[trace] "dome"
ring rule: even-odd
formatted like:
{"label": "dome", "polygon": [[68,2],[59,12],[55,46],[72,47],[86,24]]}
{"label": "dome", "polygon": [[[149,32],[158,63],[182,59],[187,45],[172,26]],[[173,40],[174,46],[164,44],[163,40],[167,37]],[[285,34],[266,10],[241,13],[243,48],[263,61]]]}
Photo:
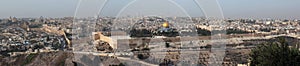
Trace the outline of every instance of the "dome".
{"label": "dome", "polygon": [[161,25],[165,28],[168,28],[169,27],[169,23],[167,22],[165,22]]}

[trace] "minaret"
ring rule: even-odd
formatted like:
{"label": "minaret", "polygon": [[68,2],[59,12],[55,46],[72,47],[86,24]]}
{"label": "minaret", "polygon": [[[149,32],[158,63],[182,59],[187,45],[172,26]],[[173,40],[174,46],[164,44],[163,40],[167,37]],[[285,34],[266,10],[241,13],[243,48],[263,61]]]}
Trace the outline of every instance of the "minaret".
{"label": "minaret", "polygon": [[40,22],[44,22],[44,20],[43,16],[40,16],[39,21]]}

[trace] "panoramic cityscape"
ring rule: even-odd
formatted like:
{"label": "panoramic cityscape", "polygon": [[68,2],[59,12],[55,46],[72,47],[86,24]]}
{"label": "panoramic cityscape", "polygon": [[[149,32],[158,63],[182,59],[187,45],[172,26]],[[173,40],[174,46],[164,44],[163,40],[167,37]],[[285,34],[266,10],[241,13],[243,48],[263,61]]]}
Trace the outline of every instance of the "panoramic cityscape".
{"label": "panoramic cityscape", "polygon": [[[175,0],[155,0],[151,1],[145,0],[122,0],[118,1],[114,0],[101,0],[87,1],[83,0],[67,1],[45,1],[51,3],[60,2],[64,5],[59,4],[54,6],[41,1],[35,2],[37,0],[31,0],[24,2],[30,4],[41,3],[48,6],[31,6],[32,9],[24,9],[20,5],[30,6],[27,4],[13,5],[8,7],[0,6],[4,8],[0,12],[0,66],[300,66],[300,18],[299,14],[300,10],[296,9],[300,1],[293,1],[289,2],[276,0],[269,2],[274,3],[282,2],[282,4],[265,4],[254,1],[243,1],[231,0],[227,2],[219,0],[189,0],[185,1]],[[237,3],[244,3],[247,2],[253,2],[257,5],[264,5],[260,7],[245,4],[240,6],[233,6],[228,4],[238,5]],[[45,10],[35,11],[34,8],[39,9],[49,9],[49,11]],[[15,11],[20,9],[24,10],[22,14]],[[61,11],[50,10],[61,7]],[[15,1],[2,1],[10,3]],[[273,12],[262,11],[266,9]],[[247,9],[248,6],[249,12],[242,9]],[[280,9],[285,9],[284,12]],[[71,15],[64,15],[68,13]],[[235,10],[231,9],[238,8]]]}

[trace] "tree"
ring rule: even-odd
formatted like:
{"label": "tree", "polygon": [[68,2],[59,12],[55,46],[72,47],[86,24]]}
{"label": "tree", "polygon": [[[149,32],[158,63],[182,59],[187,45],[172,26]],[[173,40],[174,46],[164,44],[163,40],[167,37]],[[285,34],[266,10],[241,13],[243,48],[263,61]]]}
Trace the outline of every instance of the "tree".
{"label": "tree", "polygon": [[298,49],[294,48],[289,48],[287,43],[284,38],[280,38],[279,40],[275,42],[271,42],[262,44],[251,50],[250,57],[251,62],[250,63],[251,66],[300,66],[300,51]]}

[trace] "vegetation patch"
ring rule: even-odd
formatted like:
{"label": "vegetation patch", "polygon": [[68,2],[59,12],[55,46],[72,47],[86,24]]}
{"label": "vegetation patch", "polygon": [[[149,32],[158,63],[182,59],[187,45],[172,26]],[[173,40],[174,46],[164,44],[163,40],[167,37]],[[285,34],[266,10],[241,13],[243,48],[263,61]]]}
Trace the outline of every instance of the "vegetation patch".
{"label": "vegetation patch", "polygon": [[24,61],[21,65],[23,66],[32,62],[37,55],[38,54],[30,54],[27,56],[26,57]]}

